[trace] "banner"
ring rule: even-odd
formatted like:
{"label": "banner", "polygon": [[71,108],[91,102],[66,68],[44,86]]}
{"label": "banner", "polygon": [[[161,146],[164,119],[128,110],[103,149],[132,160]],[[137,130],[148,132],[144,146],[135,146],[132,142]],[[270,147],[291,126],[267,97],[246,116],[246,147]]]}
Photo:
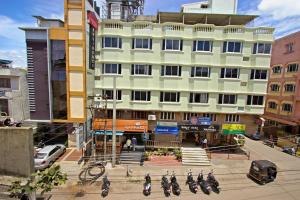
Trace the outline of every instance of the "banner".
{"label": "banner", "polygon": [[246,125],[242,124],[223,124],[222,126],[223,134],[245,134]]}

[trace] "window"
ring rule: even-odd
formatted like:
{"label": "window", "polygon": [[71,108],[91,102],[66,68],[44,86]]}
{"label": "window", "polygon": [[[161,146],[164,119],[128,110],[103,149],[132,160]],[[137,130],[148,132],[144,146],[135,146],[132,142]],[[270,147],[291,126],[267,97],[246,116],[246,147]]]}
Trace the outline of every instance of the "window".
{"label": "window", "polygon": [[282,68],[281,66],[274,66],[272,69],[273,74],[281,74]]}
{"label": "window", "polygon": [[131,98],[132,101],[150,101],[151,99],[151,92],[149,91],[132,91]]}
{"label": "window", "polygon": [[287,72],[297,72],[298,70],[298,64],[294,63],[295,64],[289,64],[287,67]]}
{"label": "window", "polygon": [[161,76],[176,76],[180,77],[181,75],[181,66],[161,66]]}
{"label": "window", "polygon": [[134,65],[133,63],[131,70],[131,75],[152,75],[152,65],[146,65],[136,64]]}
{"label": "window", "polygon": [[267,78],[267,70],[256,70],[252,69],[251,72],[250,79],[253,80],[266,80]]}
{"label": "window", "polygon": [[211,41],[204,41],[196,40],[198,41],[194,41],[193,44],[193,51],[199,51],[212,52],[212,48],[213,42]]}
{"label": "window", "polygon": [[268,108],[273,109],[277,109],[277,103],[271,101],[271,102],[268,103]]}
{"label": "window", "polygon": [[102,74],[121,74],[121,64],[103,64],[102,67]]}
{"label": "window", "polygon": [[175,120],[175,113],[173,112],[161,112],[160,115],[160,119],[163,120]]}
{"label": "window", "polygon": [[285,92],[295,92],[295,88],[296,88],[295,84],[285,84],[284,89],[285,87]]}
{"label": "window", "polygon": [[271,54],[271,50],[272,46],[270,43],[255,43],[253,47],[253,54]]}
{"label": "window", "polygon": [[183,42],[184,41],[180,40],[164,39],[163,42],[162,49],[165,50],[171,50],[182,51]]}
{"label": "window", "polygon": [[148,38],[136,38],[132,39],[132,49],[152,49],[152,39]]}
{"label": "window", "polygon": [[122,46],[122,38],[116,37],[104,37],[102,43],[102,47],[105,48],[120,48],[121,50]]}
{"label": "window", "polygon": [[148,113],[143,111],[133,111],[131,114],[131,119],[135,119],[138,120],[142,119],[147,120],[148,116]]}
{"label": "window", "polygon": [[233,78],[238,79],[239,77],[239,69],[235,68],[222,68],[221,70],[221,74],[220,78]]}
{"label": "window", "polygon": [[216,114],[204,113],[203,112],[203,117],[206,117],[211,119],[211,121],[217,121],[217,115]]}
{"label": "window", "polygon": [[160,102],[180,102],[180,93],[178,92],[161,92],[160,95]]}
{"label": "window", "polygon": [[236,104],[236,95],[230,94],[219,94],[219,98],[218,103],[221,104]]}
{"label": "window", "polygon": [[247,98],[247,105],[263,105],[264,100],[264,96],[256,96],[248,95]]}
{"label": "window", "polygon": [[[105,96],[106,95],[108,100],[113,100],[113,90],[102,90],[102,95]],[[121,90],[117,90],[117,99],[115,100],[122,100],[122,91]]]}
{"label": "window", "polygon": [[[113,110],[107,110],[107,115],[105,116],[106,115],[102,115],[106,112],[101,112],[100,118],[104,118],[111,119],[113,118]],[[118,119],[122,119],[123,118],[122,115],[122,111],[118,110],[116,112],[116,118]]]}
{"label": "window", "polygon": [[189,103],[208,103],[209,94],[207,93],[190,93]]}
{"label": "window", "polygon": [[240,42],[231,42],[225,41],[223,44],[223,53],[227,52],[230,53],[242,53],[242,43]]}
{"label": "window", "polygon": [[210,68],[208,67],[192,67],[191,70],[191,77],[210,77]]}
{"label": "window", "polygon": [[290,43],[286,44],[286,53],[290,53],[294,52],[294,43]]}
{"label": "window", "polygon": [[240,120],[240,116],[235,114],[226,114],[225,118],[225,122],[239,122]]}
{"label": "window", "polygon": [[9,115],[8,104],[8,100],[6,99],[0,99],[0,112],[4,112],[8,115]]}
{"label": "window", "polygon": [[270,87],[271,91],[274,92],[278,92],[280,90],[280,86],[277,84],[271,84]]}
{"label": "window", "polygon": [[293,106],[290,104],[285,103],[283,104],[282,105],[282,111],[288,112],[292,112],[293,110]]}
{"label": "window", "polygon": [[184,113],[183,120],[184,121],[189,121],[191,117],[196,116],[194,117],[198,117],[198,114],[196,113]]}
{"label": "window", "polygon": [[0,78],[0,88],[11,88],[11,83],[10,78]]}

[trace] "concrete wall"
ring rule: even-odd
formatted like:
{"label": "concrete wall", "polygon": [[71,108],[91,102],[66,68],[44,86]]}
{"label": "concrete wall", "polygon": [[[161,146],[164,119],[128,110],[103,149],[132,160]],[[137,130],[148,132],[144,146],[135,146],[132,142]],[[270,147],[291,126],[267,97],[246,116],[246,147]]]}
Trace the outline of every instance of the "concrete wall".
{"label": "concrete wall", "polygon": [[34,159],[33,154],[34,156],[33,141],[33,132],[32,128],[23,127],[19,128],[13,127],[0,127],[0,168],[0,174],[5,175],[11,175],[28,177],[32,173],[34,172]]}

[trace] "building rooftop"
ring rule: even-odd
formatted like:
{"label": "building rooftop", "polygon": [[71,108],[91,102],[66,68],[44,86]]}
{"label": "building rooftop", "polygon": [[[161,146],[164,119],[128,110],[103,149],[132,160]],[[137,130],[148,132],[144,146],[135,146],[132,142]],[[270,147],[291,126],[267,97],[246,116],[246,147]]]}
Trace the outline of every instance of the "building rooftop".
{"label": "building rooftop", "polygon": [[1,64],[5,65],[13,63],[11,62],[13,61],[9,60],[0,59],[0,64],[3,65]]}
{"label": "building rooftop", "polygon": [[34,16],[36,15],[32,16],[38,20],[43,21],[54,21],[62,23],[63,23],[65,22],[60,19],[46,18],[42,16]]}

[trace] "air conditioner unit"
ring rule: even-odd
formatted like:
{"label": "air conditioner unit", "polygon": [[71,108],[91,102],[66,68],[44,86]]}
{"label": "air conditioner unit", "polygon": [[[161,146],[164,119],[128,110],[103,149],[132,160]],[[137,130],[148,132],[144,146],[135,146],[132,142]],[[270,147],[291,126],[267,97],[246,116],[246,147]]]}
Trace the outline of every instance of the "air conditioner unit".
{"label": "air conditioner unit", "polygon": [[148,115],[148,120],[151,121],[155,121],[156,119],[156,115]]}
{"label": "air conditioner unit", "polygon": [[245,108],[246,107],[238,107],[238,112],[244,112]]}
{"label": "air conditioner unit", "polygon": [[247,86],[247,82],[242,82],[241,81],[240,86]]}

